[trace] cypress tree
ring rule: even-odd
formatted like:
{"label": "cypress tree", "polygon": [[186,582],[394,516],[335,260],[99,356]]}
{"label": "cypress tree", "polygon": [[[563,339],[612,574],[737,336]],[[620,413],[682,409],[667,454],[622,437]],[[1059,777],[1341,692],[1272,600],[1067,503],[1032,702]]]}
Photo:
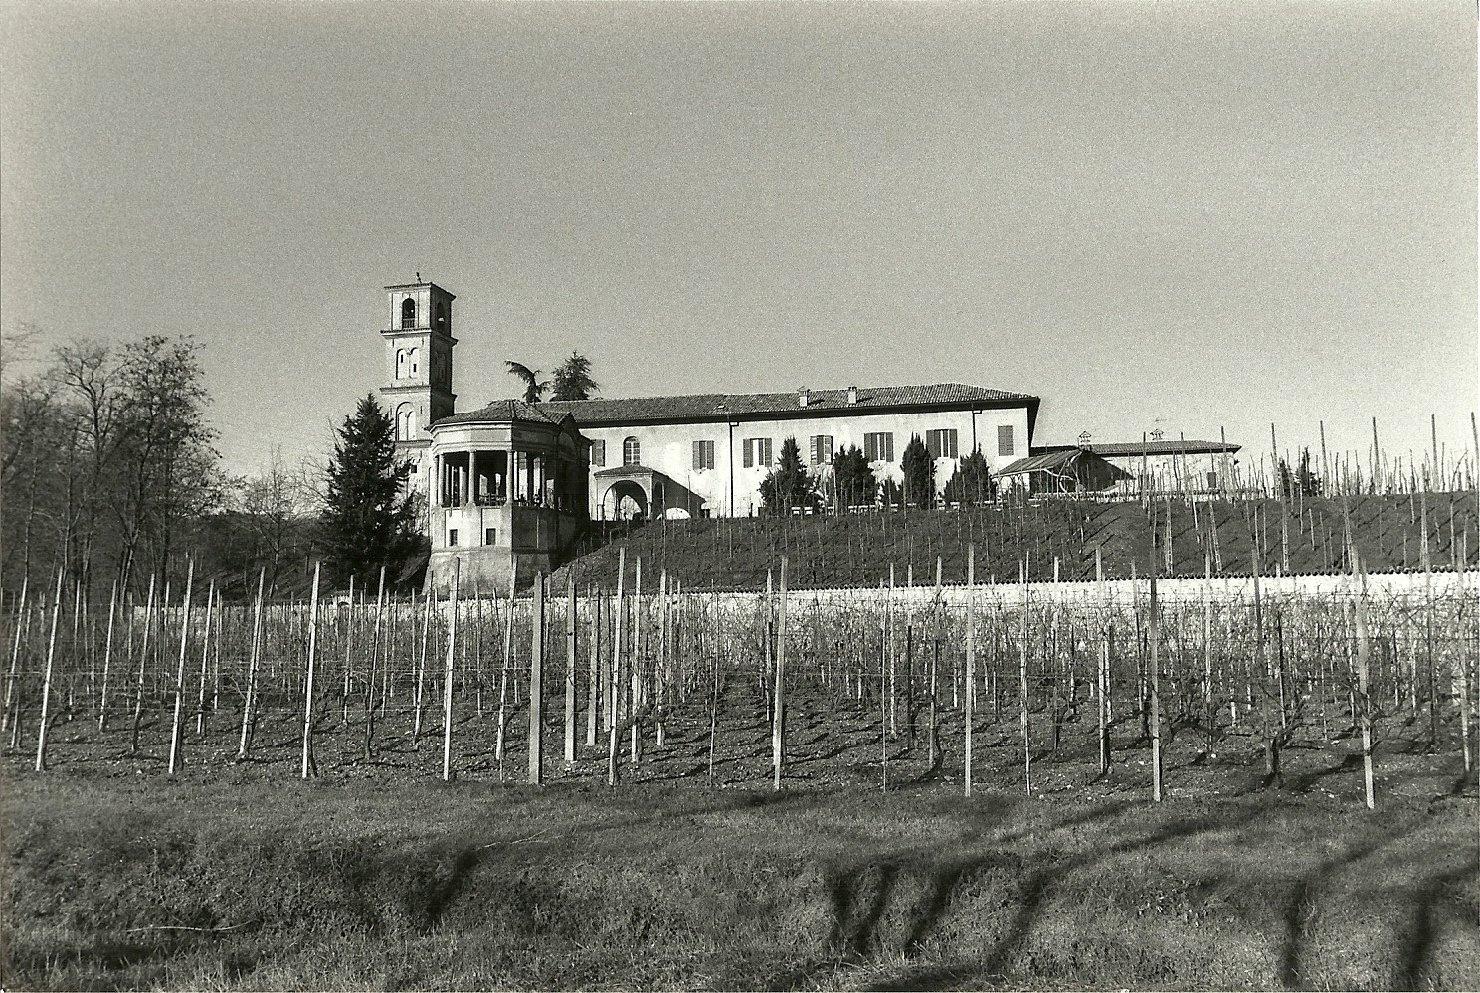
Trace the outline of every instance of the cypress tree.
{"label": "cypress tree", "polygon": [[933,506],[936,497],[935,480],[935,464],[924,442],[918,434],[914,434],[902,453],[901,468],[903,479],[904,500],[907,504],[924,509]]}
{"label": "cypress tree", "polygon": [[787,438],[783,443],[777,466],[763,480],[760,487],[764,510],[769,514],[790,513],[792,508],[811,506],[816,502],[816,486],[802,461],[798,443],[795,438]]}

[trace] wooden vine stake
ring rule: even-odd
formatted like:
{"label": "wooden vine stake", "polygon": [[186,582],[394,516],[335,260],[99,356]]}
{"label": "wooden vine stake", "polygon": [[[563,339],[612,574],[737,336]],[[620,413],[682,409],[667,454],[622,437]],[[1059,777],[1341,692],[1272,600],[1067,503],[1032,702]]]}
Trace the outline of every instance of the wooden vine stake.
{"label": "wooden vine stake", "polygon": [[190,624],[190,604],[193,588],[194,557],[189,560],[187,571],[187,584],[182,604],[180,639],[169,757],[168,764],[168,774],[175,775],[181,763],[180,744],[183,714],[188,635]]}
{"label": "wooden vine stake", "polygon": [[644,626],[642,622],[642,557],[636,559],[631,631],[632,649],[630,664],[630,684],[628,688],[628,720],[631,725],[630,738],[630,757],[634,766],[641,760],[643,747],[641,722],[643,703],[643,690]]}
{"label": "wooden vine stake", "polygon": [[602,601],[601,595],[588,584],[587,603],[590,632],[588,646],[588,677],[586,719],[586,746],[593,749],[596,745],[602,693],[600,683],[600,669],[601,647],[600,632]]}
{"label": "wooden vine stake", "polygon": [[[29,574],[23,576],[23,584],[15,615],[12,651],[8,674],[6,678],[3,715],[0,715],[0,728],[10,728],[12,719],[12,704],[17,702],[16,694],[19,675],[19,663],[20,649],[29,625],[30,614],[27,607],[27,599],[29,583]],[[105,710],[103,704],[106,692],[106,679],[104,685],[104,695],[100,702],[99,731],[104,730],[103,725]]]}
{"label": "wooden vine stake", "polygon": [[315,561],[310,602],[308,625],[308,650],[306,666],[301,764],[301,778],[306,780],[317,773],[316,764],[313,757],[312,744],[313,696],[314,692],[318,621],[318,605],[320,574],[320,561]]}
{"label": "wooden vine stake", "polygon": [[[115,615],[117,608],[118,583],[115,578],[111,588],[103,664],[99,697],[98,729],[100,733],[106,732],[107,696],[113,641]],[[28,576],[23,581],[20,612],[24,613],[25,598]],[[17,624],[17,637],[21,626]]]}
{"label": "wooden vine stake", "polygon": [[967,612],[965,677],[966,681],[966,691],[964,695],[964,794],[968,798],[972,796],[973,777],[973,728],[976,669],[975,634],[976,627],[974,557],[974,544],[968,544],[966,607]]}
{"label": "wooden vine stake", "polygon": [[625,565],[626,551],[625,547],[619,549],[617,591],[615,603],[614,641],[610,666],[610,681],[608,689],[609,736],[608,749],[608,786],[615,787],[619,782],[618,748],[620,731],[619,696],[622,683],[621,659],[623,646]]}
{"label": "wooden vine stake", "polygon": [[[203,737],[205,732],[206,693],[209,671],[211,642],[213,631],[213,614],[212,607],[216,600],[215,579],[209,583],[205,612],[205,626],[202,647],[200,675],[196,705],[196,737]],[[215,634],[219,642],[219,631]]]}
{"label": "wooden vine stake", "polygon": [[53,677],[56,638],[61,607],[64,570],[59,568],[49,639],[46,665],[44,675],[38,736],[38,744],[35,769],[38,773],[46,771],[46,753],[48,738],[50,711],[50,694]]}
{"label": "wooden vine stake", "polygon": [[1018,560],[1021,595],[1019,673],[1019,707],[1020,727],[1024,758],[1025,780],[1025,790],[1032,794],[1031,765],[1028,666],[1029,612],[1029,589],[1026,576],[1026,560]]}
{"label": "wooden vine stake", "polygon": [[[1458,695],[1462,753],[1464,766],[1467,773],[1473,770],[1473,763],[1470,728],[1470,691],[1468,673],[1470,662],[1462,646],[1457,653],[1455,662],[1456,678],[1455,682]],[[1451,545],[1454,558],[1453,566],[1456,579],[1456,587],[1459,594],[1459,617],[1463,619],[1463,606],[1465,599],[1468,532],[1456,547],[1451,536]],[[1451,520],[1451,532],[1454,527]]]}
{"label": "wooden vine stake", "polygon": [[1161,713],[1159,689],[1159,659],[1160,621],[1158,599],[1156,562],[1154,556],[1149,574],[1150,589],[1148,625],[1150,684],[1152,767],[1153,801],[1160,802],[1163,798],[1163,774],[1161,728]]}
{"label": "wooden vine stake", "polygon": [[138,755],[139,739],[142,720],[143,690],[146,668],[150,645],[150,637],[153,626],[155,602],[155,577],[151,575],[147,598],[143,632],[141,638],[141,647],[138,670],[136,675],[130,755]]}
{"label": "wooden vine stake", "polygon": [[455,559],[449,602],[450,613],[448,644],[445,661],[443,720],[443,780],[450,782],[455,774],[452,765],[454,667],[457,643],[460,573],[460,559]]}
{"label": "wooden vine stake", "polygon": [[1355,608],[1355,621],[1357,641],[1357,667],[1358,687],[1361,705],[1359,722],[1362,738],[1365,801],[1368,809],[1375,809],[1375,802],[1371,705],[1369,693],[1369,665],[1371,650],[1370,628],[1367,613],[1367,592],[1366,573],[1354,545],[1349,545],[1354,572],[1359,584],[1358,594]]}
{"label": "wooden vine stake", "polygon": [[[259,582],[255,606],[252,638],[248,668],[248,677],[243,712],[243,718],[237,760],[247,759],[250,750],[256,693],[258,671],[260,659],[263,624],[263,612],[265,588],[265,566],[259,572]],[[147,641],[148,628],[146,623],[145,636]],[[346,669],[346,681],[348,678],[348,663]]]}
{"label": "wooden vine stake", "polygon": [[[427,669],[428,643],[430,634],[432,611],[435,595],[434,589],[429,584],[424,594],[423,616],[414,690],[413,709],[413,744],[418,743],[422,728],[425,704],[425,681]],[[412,605],[412,613],[415,614],[415,594],[413,590]]]}
{"label": "wooden vine stake", "polygon": [[513,655],[513,626],[515,607],[515,595],[517,575],[517,557],[512,564],[509,589],[508,608],[505,618],[504,640],[500,681],[499,706],[495,746],[495,760],[500,763],[500,778],[503,779],[503,765],[505,754],[505,740],[509,706],[509,684]]}
{"label": "wooden vine stake", "polygon": [[576,732],[577,710],[576,706],[577,640],[577,603],[575,579],[572,574],[567,580],[566,643],[567,658],[565,688],[564,729],[564,761],[568,767],[574,764],[576,757]]}
{"label": "wooden vine stake", "polygon": [[[1110,774],[1112,760],[1111,737],[1111,646],[1113,635],[1113,611],[1107,610],[1099,642],[1097,681],[1098,680],[1097,709],[1100,775]],[[1102,605],[1107,603],[1104,581],[1102,554],[1101,548],[1097,547],[1095,553],[1097,600]]]}
{"label": "wooden vine stake", "polygon": [[546,604],[545,578],[542,572],[537,572],[534,579],[531,624],[531,650],[529,676],[528,767],[528,782],[532,785],[542,785],[543,778],[543,670],[545,614]]}
{"label": "wooden vine stake", "polygon": [[773,791],[779,791],[782,784],[785,738],[784,685],[784,673],[786,650],[788,583],[788,558],[783,555],[781,559],[780,574],[779,607],[775,671],[773,734]]}

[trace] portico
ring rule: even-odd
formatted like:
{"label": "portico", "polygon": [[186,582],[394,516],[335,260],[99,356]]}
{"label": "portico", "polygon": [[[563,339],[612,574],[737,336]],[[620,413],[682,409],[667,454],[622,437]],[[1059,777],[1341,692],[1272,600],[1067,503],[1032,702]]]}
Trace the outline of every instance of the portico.
{"label": "portico", "polygon": [[524,402],[500,401],[473,413],[445,417],[432,425],[430,449],[434,486],[429,507],[432,581],[441,590],[449,587],[454,569],[460,569],[462,588],[504,588],[515,571],[528,578],[538,571],[551,572],[587,519],[588,442],[579,434],[571,417],[551,417]]}

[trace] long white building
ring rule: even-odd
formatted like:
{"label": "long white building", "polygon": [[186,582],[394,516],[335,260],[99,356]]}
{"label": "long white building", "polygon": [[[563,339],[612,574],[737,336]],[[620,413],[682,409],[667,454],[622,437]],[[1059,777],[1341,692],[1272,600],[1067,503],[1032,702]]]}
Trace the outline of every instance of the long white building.
{"label": "long white building", "polygon": [[808,470],[826,476],[835,453],[850,445],[862,449],[878,481],[901,480],[900,459],[912,436],[918,434],[936,458],[936,487],[944,487],[962,458],[979,448],[995,472],[1028,453],[1039,404],[1038,397],[975,386],[949,383],[919,386],[887,386],[761,394],[713,394],[541,403],[538,409],[556,418],[570,415],[591,444],[589,501],[593,520],[637,515],[678,517],[747,516],[761,510],[760,483],[777,462],[785,439],[795,438]]}

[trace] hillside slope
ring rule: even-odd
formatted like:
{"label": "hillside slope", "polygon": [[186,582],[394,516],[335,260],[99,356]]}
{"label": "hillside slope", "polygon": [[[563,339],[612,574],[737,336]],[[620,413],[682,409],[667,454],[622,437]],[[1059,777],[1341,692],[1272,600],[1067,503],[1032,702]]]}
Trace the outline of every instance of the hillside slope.
{"label": "hillside slope", "polygon": [[[767,573],[785,554],[792,587],[877,586],[894,566],[897,582],[933,583],[937,557],[946,583],[965,581],[967,546],[975,544],[977,577],[1015,578],[1022,562],[1031,580],[1053,579],[1056,559],[1061,580],[1094,578],[1096,550],[1108,578],[1145,575],[1152,561],[1152,524],[1160,574],[1202,575],[1205,554],[1213,556],[1215,574],[1248,575],[1257,561],[1263,575],[1284,568],[1280,502],[1264,500],[1189,504],[1162,502],[1152,510],[1135,503],[1056,502],[958,510],[768,519],[749,518],[651,522],[629,526],[607,525],[587,536],[584,552],[553,576],[558,590],[573,573],[579,583],[615,584],[619,550],[626,548],[630,568],[641,557],[650,584],[664,568],[692,589],[763,589]],[[1349,497],[1354,539],[1368,571],[1422,569],[1421,533],[1426,526],[1433,567],[1449,568],[1462,547],[1469,567],[1475,566],[1480,538],[1474,493]],[[1288,573],[1312,573],[1346,569],[1343,509],[1338,499],[1308,499],[1288,509]],[[1170,569],[1167,565],[1166,534],[1171,531]]]}

